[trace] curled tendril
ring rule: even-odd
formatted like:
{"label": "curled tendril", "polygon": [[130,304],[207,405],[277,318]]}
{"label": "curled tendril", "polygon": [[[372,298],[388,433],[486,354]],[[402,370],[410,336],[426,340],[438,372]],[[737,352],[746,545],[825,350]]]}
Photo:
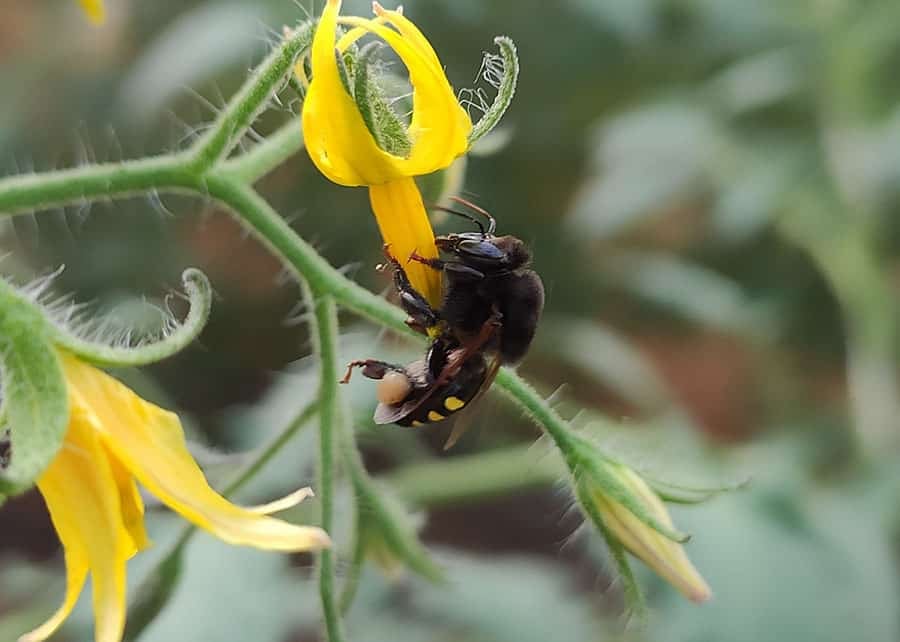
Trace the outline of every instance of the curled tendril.
{"label": "curled tendril", "polygon": [[206,276],[199,269],[189,268],[183,272],[182,278],[185,291],[190,303],[190,309],[184,321],[171,327],[164,327],[158,339],[150,342],[136,345],[110,345],[101,341],[79,337],[61,323],[51,323],[51,338],[60,347],[95,365],[115,367],[139,366],[160,361],[177,353],[197,338],[205,326],[209,316],[212,300],[212,288]]}
{"label": "curled tendril", "polygon": [[519,71],[519,64],[515,45],[511,39],[505,36],[498,36],[494,40],[500,51],[499,57],[494,54],[486,54],[483,66],[483,76],[488,83],[497,89],[497,93],[492,104],[485,111],[481,118],[475,123],[469,136],[469,142],[470,146],[491,131],[500,121],[510,104],[515,93]]}

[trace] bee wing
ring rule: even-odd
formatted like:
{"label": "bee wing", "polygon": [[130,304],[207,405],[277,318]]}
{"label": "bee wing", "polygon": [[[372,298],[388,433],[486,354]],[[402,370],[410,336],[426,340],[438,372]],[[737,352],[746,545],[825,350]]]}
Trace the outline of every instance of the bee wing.
{"label": "bee wing", "polygon": [[483,383],[476,394],[457,414],[450,434],[443,447],[444,451],[448,450],[454,446],[463,435],[470,427],[475,416],[472,410],[474,403],[481,398],[492,384],[499,370],[501,363],[499,354],[496,354],[488,365],[487,373]]}
{"label": "bee wing", "polygon": [[373,419],[376,424],[389,424],[398,422],[416,409],[420,404],[422,400],[413,400],[397,405],[390,405],[379,402],[376,408]]}

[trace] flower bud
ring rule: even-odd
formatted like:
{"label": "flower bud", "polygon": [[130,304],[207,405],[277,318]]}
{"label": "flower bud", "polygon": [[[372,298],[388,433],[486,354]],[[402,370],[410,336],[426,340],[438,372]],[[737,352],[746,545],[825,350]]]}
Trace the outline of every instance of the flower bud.
{"label": "flower bud", "polygon": [[711,596],[710,588],[689,560],[681,544],[689,538],[674,530],[673,522],[661,499],[635,471],[620,463],[604,460],[579,480],[579,496],[583,503],[589,502],[587,512],[607,539],[612,539],[646,564],[659,575],[674,586],[689,599],[698,603],[708,600]]}

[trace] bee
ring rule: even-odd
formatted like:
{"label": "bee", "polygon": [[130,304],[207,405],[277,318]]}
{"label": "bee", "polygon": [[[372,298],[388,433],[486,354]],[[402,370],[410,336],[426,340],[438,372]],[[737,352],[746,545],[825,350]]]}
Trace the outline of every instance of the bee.
{"label": "bee", "polygon": [[[364,376],[379,381],[377,391],[378,405],[373,419],[377,423],[416,427],[441,421],[468,406],[489,388],[501,365],[516,363],[524,357],[534,337],[544,303],[544,289],[540,276],[530,268],[531,252],[523,241],[511,235],[495,236],[496,221],[487,211],[458,197],[457,202],[484,218],[487,224],[467,213],[443,207],[435,208],[467,219],[477,225],[479,231],[437,236],[435,242],[441,257],[432,259],[413,253],[407,260],[419,262],[442,273],[442,302],[437,310],[412,286],[401,263],[385,249],[401,305],[408,315],[407,325],[432,339],[424,358],[403,366],[371,359],[350,362],[342,383],[348,382],[354,368],[360,367]],[[463,432],[455,428],[444,448],[451,447]]]}

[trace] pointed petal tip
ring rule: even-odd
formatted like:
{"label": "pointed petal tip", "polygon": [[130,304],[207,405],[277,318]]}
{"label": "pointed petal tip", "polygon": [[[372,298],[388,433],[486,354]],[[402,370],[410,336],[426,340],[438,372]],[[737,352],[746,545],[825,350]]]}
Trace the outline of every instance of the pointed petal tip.
{"label": "pointed petal tip", "polygon": [[699,583],[695,586],[689,587],[686,593],[687,598],[696,604],[702,604],[711,600],[713,596],[711,589],[702,578],[699,578]]}
{"label": "pointed petal tip", "polygon": [[308,498],[315,495],[310,487],[304,487],[284,497],[265,504],[251,507],[247,509],[255,514],[262,515],[267,515],[283,511],[292,508]]}
{"label": "pointed petal tip", "polygon": [[332,548],[332,541],[328,534],[324,530],[317,528],[312,528],[310,535],[312,540],[314,540],[314,544],[310,548],[317,550]]}

